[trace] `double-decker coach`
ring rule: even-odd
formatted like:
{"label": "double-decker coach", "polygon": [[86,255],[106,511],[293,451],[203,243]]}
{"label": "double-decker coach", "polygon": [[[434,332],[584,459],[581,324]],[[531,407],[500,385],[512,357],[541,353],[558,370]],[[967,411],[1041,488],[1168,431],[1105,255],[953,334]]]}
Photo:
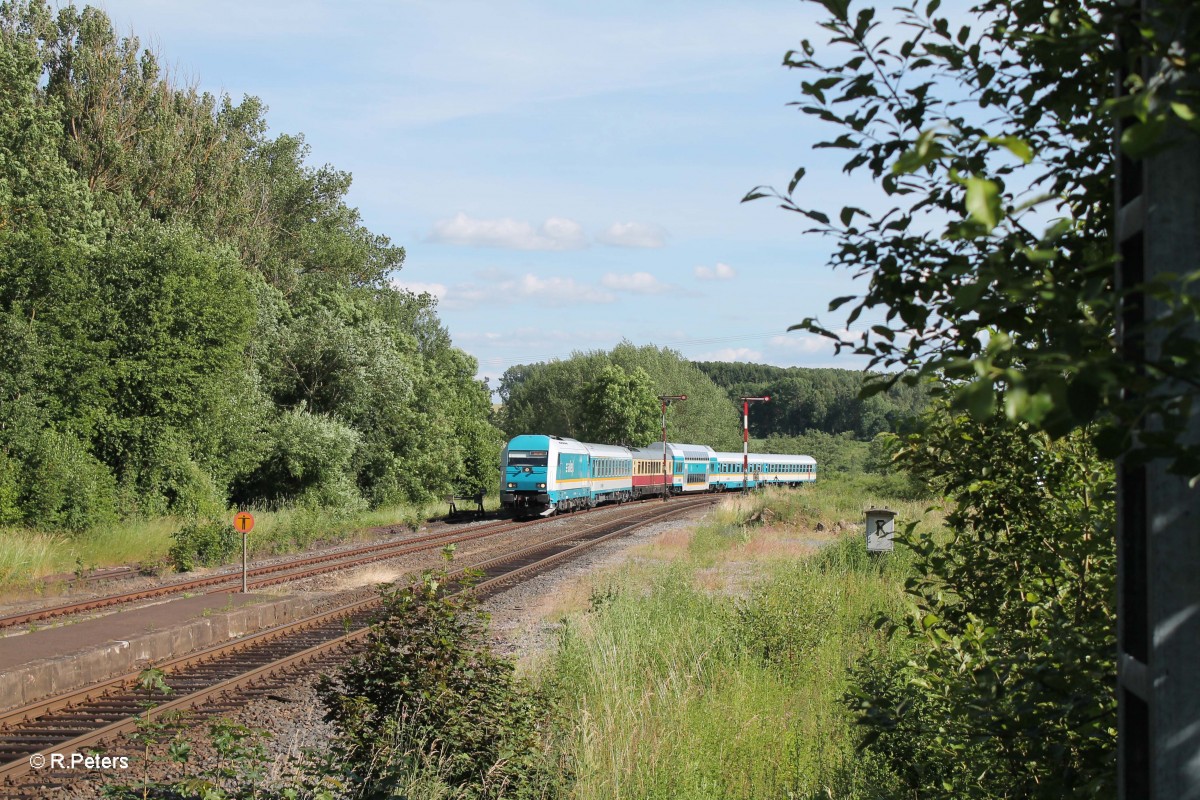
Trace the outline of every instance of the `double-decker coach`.
{"label": "double-decker coach", "polygon": [[666,474],[664,479],[663,464],[663,445],[652,445],[631,451],[634,465],[633,490],[635,497],[662,496],[665,486],[670,495],[709,490],[710,464],[715,451],[705,445],[672,443],[668,442],[666,446]]}

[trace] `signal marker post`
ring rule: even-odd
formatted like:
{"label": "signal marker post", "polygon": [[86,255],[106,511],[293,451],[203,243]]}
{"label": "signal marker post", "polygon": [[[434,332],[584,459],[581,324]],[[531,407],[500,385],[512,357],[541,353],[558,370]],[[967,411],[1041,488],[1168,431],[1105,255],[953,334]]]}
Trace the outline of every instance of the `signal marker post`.
{"label": "signal marker post", "polygon": [[687,401],[687,395],[663,395],[659,397],[661,403],[662,421],[662,465],[663,487],[663,501],[666,502],[669,495],[666,450],[666,409],[672,402],[679,401]]}
{"label": "signal marker post", "polygon": [[743,401],[743,423],[744,441],[743,464],[743,494],[747,493],[748,489],[748,412],[750,403],[761,402],[765,403],[770,401],[770,396],[754,397],[744,397],[739,398]]}
{"label": "signal marker post", "polygon": [[247,579],[248,569],[248,534],[253,529],[255,522],[253,515],[249,512],[241,511],[234,516],[234,526],[242,535],[242,594],[248,593],[248,583]]}

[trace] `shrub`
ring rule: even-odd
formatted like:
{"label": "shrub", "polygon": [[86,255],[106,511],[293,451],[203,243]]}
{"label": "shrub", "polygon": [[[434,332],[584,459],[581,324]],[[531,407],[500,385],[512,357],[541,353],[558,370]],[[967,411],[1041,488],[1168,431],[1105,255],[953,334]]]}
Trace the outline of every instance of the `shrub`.
{"label": "shrub", "polygon": [[43,529],[60,528],[75,531],[114,521],[116,517],[116,481],[108,468],[93,456],[79,439],[70,434],[45,428],[37,434],[27,461],[26,478],[22,503],[26,520]]}
{"label": "shrub", "polygon": [[805,580],[805,569],[801,568],[757,587],[748,599],[739,604],[737,612],[737,639],[744,648],[764,663],[789,671],[802,668],[811,650],[819,646],[829,637],[839,634],[837,624],[841,602],[839,588],[828,581]]}
{"label": "shrub", "polygon": [[22,515],[19,503],[20,485],[19,481],[20,473],[20,465],[14,460],[8,457],[4,452],[0,450],[0,525],[21,521]]}
{"label": "shrub", "polygon": [[385,615],[370,634],[364,651],[333,677],[323,677],[318,687],[330,719],[341,733],[337,744],[347,766],[365,781],[364,794],[370,796],[398,774],[431,773],[469,798],[544,797],[554,774],[541,738],[548,707],[542,696],[515,675],[513,662],[495,655],[486,644],[486,617],[471,598],[442,596],[442,576],[428,574],[417,587],[384,590]]}
{"label": "shrub", "polygon": [[352,460],[362,438],[357,431],[333,417],[296,409],[282,413],[271,427],[269,452],[255,471],[236,485],[233,493],[235,501],[268,498],[275,501],[300,500],[303,504],[330,506],[348,505],[358,509],[364,502],[353,484]]}
{"label": "shrub", "polygon": [[191,520],[172,535],[174,542],[169,550],[169,556],[178,571],[185,572],[193,570],[198,566],[217,566],[228,562],[236,555],[241,545],[239,533],[225,521],[209,520]]}

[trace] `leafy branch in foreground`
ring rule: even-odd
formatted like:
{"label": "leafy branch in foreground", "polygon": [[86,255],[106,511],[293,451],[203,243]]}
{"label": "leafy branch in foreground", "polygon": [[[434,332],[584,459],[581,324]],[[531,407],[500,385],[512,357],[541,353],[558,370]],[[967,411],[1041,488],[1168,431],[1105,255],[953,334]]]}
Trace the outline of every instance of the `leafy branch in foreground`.
{"label": "leafy branch in foreground", "polygon": [[[1169,458],[1176,473],[1200,476],[1200,451],[1180,437],[1200,389],[1192,370],[1200,358],[1197,332],[1199,271],[1118,288],[1114,283],[1111,133],[1117,118],[1129,119],[1120,147],[1132,159],[1145,158],[1200,131],[1196,79],[1200,72],[1200,26],[1188,22],[1186,1],[1167,0],[1143,20],[1123,4],[1098,0],[988,0],[972,8],[973,25],[952,26],[948,16],[938,16],[939,1],[906,4],[885,21],[870,7],[851,15],[848,3],[829,1],[823,26],[832,36],[820,52],[806,40],[783,63],[804,73],[800,110],[830,124],[835,134],[814,147],[848,150],[844,172],[866,171],[883,192],[882,214],[849,205],[837,212],[809,206],[800,190],[806,170],[799,169],[785,193],[759,186],[744,199],[772,197],[838,243],[831,262],[870,280],[865,295],[836,298],[829,310],[850,304],[849,325],[874,308],[887,312],[883,322],[850,337],[811,318],[794,327],[818,333],[880,365],[904,370],[879,379],[877,389],[930,374],[953,380],[956,405],[982,421],[1002,399],[1006,416],[1058,436],[1095,421],[1093,439],[1108,458],[1124,452],[1134,459]],[[1159,350],[1136,362],[1116,348],[1115,323],[1122,302],[1147,302],[1154,310],[1143,324],[1124,333],[1163,342]],[[1122,99],[1111,99],[1116,74],[1145,58],[1155,69],[1149,79],[1132,78]]]}
{"label": "leafy branch in foreground", "polygon": [[910,469],[932,482],[952,503],[945,519],[950,538],[910,528],[903,540],[916,553],[913,574],[906,583],[913,610],[883,624],[903,632],[912,652],[884,663],[865,661],[857,670],[850,701],[866,731],[860,747],[882,755],[921,797],[1021,797],[1106,796],[1115,790],[1116,701],[1115,690],[1115,611],[1114,478],[1111,465],[1101,460],[1082,431],[1057,439],[998,415],[982,423],[940,405],[929,417],[924,431],[910,437],[897,457]]}

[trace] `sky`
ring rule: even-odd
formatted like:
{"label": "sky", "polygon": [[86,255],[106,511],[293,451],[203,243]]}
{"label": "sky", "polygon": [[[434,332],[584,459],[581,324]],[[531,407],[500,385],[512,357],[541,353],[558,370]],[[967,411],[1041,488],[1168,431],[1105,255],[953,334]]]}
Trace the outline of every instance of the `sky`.
{"label": "sky", "polygon": [[110,0],[94,3],[108,12],[119,34],[135,34],[181,76],[209,92],[258,96],[268,107],[269,134],[304,134],[314,167],[327,163],[354,176],[347,202],[359,209],[365,226],[406,248],[405,265],[391,277],[396,285],[438,297],[438,313],[457,345],[474,356],[493,387],[507,367],[630,342],[671,347],[691,359],[861,369],[863,359],[834,353],[825,339],[786,329],[809,315],[834,328],[829,299],[856,292],[849,274],[826,266],[833,241],[804,233],[807,221],[764,200],[743,204],[740,199],[758,184],[784,188],[801,164],[809,170],[797,196],[834,214],[846,203],[861,205],[864,185],[841,174],[839,151],[810,149],[828,131],[787,104],[800,98],[800,75],[781,66],[783,55],[806,38],[822,40],[817,5],[796,0],[761,0],[757,3],[510,0],[506,2],[391,0],[330,2]]}

